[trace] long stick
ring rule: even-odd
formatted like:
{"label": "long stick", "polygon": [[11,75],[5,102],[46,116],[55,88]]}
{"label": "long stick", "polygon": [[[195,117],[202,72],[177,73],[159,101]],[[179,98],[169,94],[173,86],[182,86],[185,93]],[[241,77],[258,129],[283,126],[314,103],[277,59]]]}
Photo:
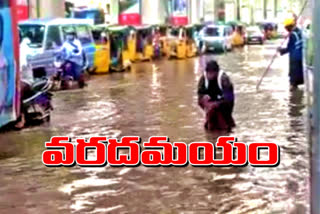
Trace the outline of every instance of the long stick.
{"label": "long stick", "polygon": [[[263,74],[258,83],[256,87],[257,92],[258,91],[261,84],[265,76],[266,76],[274,62],[278,55],[278,50],[274,55],[269,65]],[[286,37],[282,42],[280,46],[282,46],[286,40],[288,38]]]}
{"label": "long stick", "polygon": [[[256,87],[257,92],[258,91],[261,84],[265,76],[266,76],[275,60],[278,55],[278,50],[277,50],[272,59],[269,65],[263,74],[258,83]],[[300,12],[298,18],[297,16],[297,21],[300,18],[304,10],[305,9],[308,2],[308,0],[306,0]],[[289,33],[288,37],[286,37],[282,42],[280,46],[282,46],[285,42],[287,38],[289,38],[290,34]]]}

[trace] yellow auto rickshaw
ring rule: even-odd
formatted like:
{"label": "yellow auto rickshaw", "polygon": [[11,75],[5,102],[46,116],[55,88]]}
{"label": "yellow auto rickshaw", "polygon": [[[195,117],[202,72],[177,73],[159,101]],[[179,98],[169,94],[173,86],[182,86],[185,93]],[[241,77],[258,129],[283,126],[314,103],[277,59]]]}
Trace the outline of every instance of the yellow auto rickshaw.
{"label": "yellow auto rickshaw", "polygon": [[94,68],[95,66],[94,72],[97,74],[102,74],[107,73],[109,72],[110,64],[110,42],[109,33],[106,25],[99,25],[94,27],[93,27],[92,31],[93,37],[95,41],[95,48],[96,50],[94,56]]}
{"label": "yellow auto rickshaw", "polygon": [[187,39],[186,46],[186,56],[190,58],[196,56],[197,52],[197,47],[195,39],[196,28],[197,27],[193,25],[190,25],[186,26],[186,35]]}
{"label": "yellow auto rickshaw", "polygon": [[123,26],[112,26],[108,28],[110,39],[111,59],[110,70],[115,71],[131,70],[131,63],[129,50],[128,45],[128,39],[130,31],[129,27]]}
{"label": "yellow auto rickshaw", "polygon": [[143,26],[137,26],[133,27],[136,34],[136,39],[135,60],[141,61],[146,60],[152,60],[154,54],[153,41],[153,34],[152,27],[147,25]]}
{"label": "yellow auto rickshaw", "polygon": [[242,23],[238,21],[231,21],[226,24],[231,26],[233,31],[232,36],[232,45],[233,47],[237,47],[244,46],[245,44],[245,24]]}
{"label": "yellow auto rickshaw", "polygon": [[232,45],[235,47],[244,46],[245,44],[245,30],[243,25],[240,25],[236,26],[234,31],[232,35]]}
{"label": "yellow auto rickshaw", "polygon": [[278,27],[277,23],[275,23],[271,21],[262,21],[264,22],[257,23],[260,27],[264,33],[265,34],[265,38],[268,39],[268,40],[277,38],[277,35]]}
{"label": "yellow auto rickshaw", "polygon": [[161,50],[161,54],[164,56],[169,57],[170,55],[169,39],[169,35],[170,27],[167,25],[159,25],[161,26],[157,26],[159,27],[160,35]]}
{"label": "yellow auto rickshaw", "polygon": [[136,60],[136,56],[137,42],[136,43],[137,39],[137,34],[135,29],[131,27],[129,27],[129,32],[128,41],[127,41],[128,43],[128,47],[129,57],[132,63],[133,62]]}
{"label": "yellow auto rickshaw", "polygon": [[169,58],[174,57],[178,58],[179,59],[183,59],[187,57],[187,41],[186,28],[184,27],[173,27],[170,29],[169,42],[169,47],[170,49]]}

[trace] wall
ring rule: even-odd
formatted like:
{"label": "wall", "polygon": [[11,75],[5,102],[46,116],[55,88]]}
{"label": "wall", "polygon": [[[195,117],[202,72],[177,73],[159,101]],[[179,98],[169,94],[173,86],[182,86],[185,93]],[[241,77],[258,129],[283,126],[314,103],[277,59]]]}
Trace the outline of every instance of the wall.
{"label": "wall", "polygon": [[214,6],[214,1],[210,0],[204,0],[204,21],[207,22],[213,21],[215,20],[214,11],[215,13]]}
{"label": "wall", "polygon": [[110,18],[110,23],[113,24],[117,24],[118,22],[119,9],[118,0],[110,0],[111,13]]}
{"label": "wall", "polygon": [[100,8],[104,10],[105,14],[105,18],[106,22],[112,24],[116,24],[118,23],[118,19],[119,9],[118,0],[66,0],[74,4],[74,7],[87,7]]}
{"label": "wall", "polygon": [[160,0],[146,0],[142,1],[142,23],[145,24],[164,24],[165,22],[167,12],[166,11],[166,1]]}
{"label": "wall", "polygon": [[253,8],[254,6],[253,11],[253,23],[258,22],[260,22],[264,20],[264,0],[255,0],[254,3]]}
{"label": "wall", "polygon": [[226,1],[225,4],[225,21],[227,22],[236,20],[236,3],[232,1]]}

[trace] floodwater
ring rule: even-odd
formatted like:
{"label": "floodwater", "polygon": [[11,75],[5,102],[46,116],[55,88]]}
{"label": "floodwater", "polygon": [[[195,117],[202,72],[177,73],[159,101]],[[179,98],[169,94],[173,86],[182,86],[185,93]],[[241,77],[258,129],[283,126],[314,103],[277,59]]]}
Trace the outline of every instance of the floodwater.
{"label": "floodwater", "polygon": [[279,57],[264,80],[260,92],[256,92],[256,84],[275,51],[277,44],[270,43],[264,46],[249,46],[230,53],[218,55],[207,55],[206,59],[214,58],[218,60],[223,70],[229,74],[235,86],[236,100],[234,115],[237,126],[230,135],[237,137],[240,142],[275,142],[281,146],[281,162],[276,168],[254,168],[249,166],[244,168],[188,167],[153,168],[140,166],[136,168],[117,167],[91,168],[47,168],[42,164],[41,157],[45,143],[53,136],[87,137],[92,136],[120,137],[125,136],[140,136],[144,142],[151,136],[169,136],[171,142],[184,142],[189,143],[199,141],[215,142],[217,137],[226,133],[207,133],[203,128],[204,114],[197,104],[197,84],[201,74],[201,60],[197,58],[182,60],[159,61],[134,64],[131,72],[118,73],[102,76],[92,76],[88,87],[83,90],[56,92],[54,99],[54,110],[50,124],[30,128],[17,132],[0,133],[0,213],[117,213],[194,214],[221,213],[237,214],[260,213],[273,214],[288,213],[297,214],[309,212],[309,144],[307,140],[306,103],[304,88],[293,93],[289,92],[288,77],[288,57]]}

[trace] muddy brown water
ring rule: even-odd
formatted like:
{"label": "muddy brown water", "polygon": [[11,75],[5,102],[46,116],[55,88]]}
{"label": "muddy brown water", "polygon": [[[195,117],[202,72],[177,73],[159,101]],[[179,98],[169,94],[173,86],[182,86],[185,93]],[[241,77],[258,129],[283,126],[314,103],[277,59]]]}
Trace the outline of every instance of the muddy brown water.
{"label": "muddy brown water", "polygon": [[8,132],[0,134],[0,213],[148,213],[169,214],[182,213],[186,214],[227,213],[243,214],[252,213],[309,213],[309,144],[307,140],[305,95],[303,89],[291,94],[288,89],[288,62],[287,57],[278,58],[261,86],[261,91],[257,92],[255,87],[259,77],[267,66],[277,46],[274,42],[263,46],[251,46],[221,55],[206,55],[207,59],[214,58],[218,60],[223,70],[229,74],[235,86],[236,100],[234,115],[237,126],[230,135],[236,137],[242,142],[275,142],[281,146],[281,162],[277,168],[254,168],[249,166],[244,168],[186,167],[147,168],[142,166],[135,168],[114,168],[110,167],[98,168],[47,168],[42,164],[41,157],[45,143],[53,136],[85,137],[94,136],[120,137],[125,136],[140,136],[144,142],[151,136],[169,136],[172,143],[177,141],[189,143],[199,141],[215,142],[217,137],[225,133],[207,133],[203,128],[204,116],[197,104],[196,87],[201,74],[201,60],[197,58],[182,60],[160,61],[135,64],[130,72],[91,77],[88,87],[83,90],[76,90],[59,92],[54,95],[54,110],[50,124],[28,128],[19,132]]}

